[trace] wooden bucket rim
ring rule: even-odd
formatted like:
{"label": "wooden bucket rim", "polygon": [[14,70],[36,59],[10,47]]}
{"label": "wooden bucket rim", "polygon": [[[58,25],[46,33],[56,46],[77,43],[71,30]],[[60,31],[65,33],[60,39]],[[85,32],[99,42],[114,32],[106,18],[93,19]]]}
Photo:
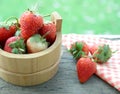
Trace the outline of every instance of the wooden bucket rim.
{"label": "wooden bucket rim", "polygon": [[52,51],[61,43],[61,39],[62,35],[61,32],[56,32],[56,39],[54,43],[48,48],[45,50],[39,52],[27,54],[16,54],[10,53],[1,49],[0,50],[0,55],[6,57],[10,58],[23,59],[35,58],[38,57],[43,56],[50,53]]}

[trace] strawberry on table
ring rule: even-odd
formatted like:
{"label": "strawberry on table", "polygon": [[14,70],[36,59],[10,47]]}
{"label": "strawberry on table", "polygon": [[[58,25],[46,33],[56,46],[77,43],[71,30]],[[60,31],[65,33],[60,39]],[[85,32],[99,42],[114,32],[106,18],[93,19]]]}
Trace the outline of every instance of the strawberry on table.
{"label": "strawberry on table", "polygon": [[108,46],[110,45],[105,44],[104,45],[94,46],[93,46],[89,49],[95,62],[98,63],[103,64],[101,63],[106,63],[111,57],[113,52],[112,51],[110,47]]}
{"label": "strawberry on table", "polygon": [[89,47],[89,51],[91,54],[92,56],[93,54],[96,50],[97,50],[99,45],[95,44],[94,45],[90,45]]}
{"label": "strawberry on table", "polygon": [[31,11],[29,10],[25,12],[21,15],[19,22],[20,24],[21,33],[21,37],[25,39],[26,40],[30,37],[36,33],[37,33],[37,32],[43,25],[43,17],[39,15],[37,15]]}
{"label": "strawberry on table", "polygon": [[46,39],[38,34],[36,34],[32,36],[27,40],[26,45],[27,45],[27,49],[28,53],[34,53],[44,50],[48,48],[48,42],[46,42]]}
{"label": "strawberry on table", "polygon": [[70,51],[74,58],[77,60],[83,56],[87,56],[89,53],[89,49],[87,44],[83,41],[78,41],[74,43],[73,43],[70,48]]}
{"label": "strawberry on table", "polygon": [[76,65],[78,78],[81,83],[85,83],[96,71],[96,63],[92,62],[92,60],[90,58],[86,57],[87,58],[83,57],[78,60]]}
{"label": "strawberry on table", "polygon": [[48,33],[45,37],[47,41],[51,44],[55,41],[56,37],[56,25],[52,23],[45,23],[42,28],[38,31],[39,34],[43,36],[44,35],[48,32]]}
{"label": "strawberry on table", "polygon": [[9,38],[8,38],[5,44],[4,49],[5,51],[16,54],[21,54],[25,53],[26,50],[24,40],[17,36],[13,36]]}

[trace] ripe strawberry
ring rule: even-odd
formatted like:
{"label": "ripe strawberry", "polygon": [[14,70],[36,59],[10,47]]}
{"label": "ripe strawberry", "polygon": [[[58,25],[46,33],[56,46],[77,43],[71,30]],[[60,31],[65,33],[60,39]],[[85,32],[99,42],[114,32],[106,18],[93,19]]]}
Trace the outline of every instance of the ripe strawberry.
{"label": "ripe strawberry", "polygon": [[21,54],[25,53],[25,45],[24,40],[17,36],[13,36],[13,37],[8,38],[5,44],[4,49],[5,51],[16,54]]}
{"label": "ripe strawberry", "polygon": [[95,45],[97,44],[90,46],[89,47],[89,51],[91,54],[92,56],[93,54],[96,50],[97,50],[99,45]]}
{"label": "ripe strawberry", "polygon": [[51,23],[46,23],[48,24],[44,24],[42,28],[38,31],[39,34],[43,36],[44,35],[48,32],[48,33],[45,37],[47,41],[51,44],[55,41],[56,35],[56,28],[55,24]]}
{"label": "ripe strawberry", "polygon": [[76,42],[71,45],[70,50],[71,53],[76,60],[77,60],[83,56],[87,56],[89,52],[89,49],[87,44],[83,41],[78,41],[80,42]]}
{"label": "ripe strawberry", "polygon": [[46,39],[42,37],[38,34],[36,34],[34,35],[29,38],[28,39],[26,43],[27,47],[28,53],[34,53],[44,50],[48,48],[48,42],[46,42]]}
{"label": "ripe strawberry", "polygon": [[105,45],[99,46],[95,46],[95,45],[89,49],[92,55],[95,62],[97,63],[101,63],[101,64],[106,62],[111,58],[112,54],[112,52],[109,46],[110,45],[103,44]]}
{"label": "ripe strawberry", "polygon": [[19,23],[20,22],[21,36],[23,38],[26,40],[38,31],[43,25],[43,18],[42,17],[35,14],[31,11],[27,11],[25,12],[21,15],[20,19]]}
{"label": "ripe strawberry", "polygon": [[96,63],[92,62],[90,58],[86,57],[87,58],[80,58],[77,63],[76,65],[78,78],[81,83],[85,83],[96,71]]}
{"label": "ripe strawberry", "polygon": [[13,36],[17,30],[16,26],[14,25],[9,25],[11,26],[7,25],[6,26],[2,24],[1,26],[0,24],[0,43],[2,41],[6,41],[9,37]]}

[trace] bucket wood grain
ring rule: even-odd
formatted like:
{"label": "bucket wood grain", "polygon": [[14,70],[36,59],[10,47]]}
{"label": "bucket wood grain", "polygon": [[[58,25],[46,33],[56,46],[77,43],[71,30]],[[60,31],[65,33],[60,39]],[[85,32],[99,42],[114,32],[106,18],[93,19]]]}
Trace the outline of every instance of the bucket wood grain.
{"label": "bucket wood grain", "polygon": [[59,59],[56,63],[49,68],[41,71],[39,72],[34,73],[30,74],[22,74],[14,73],[1,69],[0,70],[0,77],[6,81],[7,82],[11,83],[15,85],[24,86],[31,86],[43,83],[49,80],[55,75],[57,71],[59,66],[58,67],[59,63]]}

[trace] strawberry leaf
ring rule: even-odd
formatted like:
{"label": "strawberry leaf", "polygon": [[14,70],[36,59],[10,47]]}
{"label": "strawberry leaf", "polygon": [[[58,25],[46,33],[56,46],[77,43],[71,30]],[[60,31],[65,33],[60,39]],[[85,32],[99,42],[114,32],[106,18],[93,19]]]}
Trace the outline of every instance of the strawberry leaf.
{"label": "strawberry leaf", "polygon": [[110,57],[112,56],[112,52],[109,46],[109,45],[104,44],[103,46],[99,46],[98,50],[93,54],[93,58],[96,58],[95,62],[99,63],[103,63],[107,62]]}
{"label": "strawberry leaf", "polygon": [[81,57],[85,56],[87,54],[83,51],[84,43],[82,42],[76,42],[74,43],[73,43],[70,49],[71,54],[72,54],[75,59],[79,59]]}
{"label": "strawberry leaf", "polygon": [[20,40],[17,40],[9,44],[9,45],[12,49],[12,53],[18,54],[22,54],[25,53],[26,49],[25,51],[26,47],[25,49],[25,44],[23,39],[18,39]]}
{"label": "strawberry leaf", "polygon": [[13,48],[15,49],[12,49],[12,53],[16,54],[20,53],[19,52],[17,48]]}
{"label": "strawberry leaf", "polygon": [[79,42],[76,42],[76,49],[78,50],[82,50],[83,46],[83,43],[81,42],[77,43]]}

